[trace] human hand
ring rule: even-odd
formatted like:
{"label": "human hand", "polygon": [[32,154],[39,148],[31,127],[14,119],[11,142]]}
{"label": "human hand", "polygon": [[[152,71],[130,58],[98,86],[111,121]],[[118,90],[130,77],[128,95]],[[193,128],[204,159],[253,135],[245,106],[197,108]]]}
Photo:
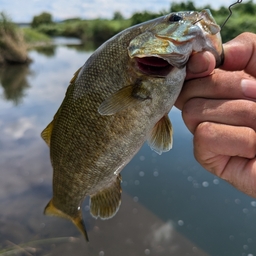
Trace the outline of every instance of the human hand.
{"label": "human hand", "polygon": [[[228,43],[224,45],[224,63],[221,68],[214,70],[212,74],[206,77],[192,80],[186,82],[180,95],[176,103],[177,107],[182,110],[183,119],[188,128],[194,135],[194,153],[197,160],[204,168],[230,183],[238,189],[256,198],[256,131],[256,34],[244,33],[239,36]],[[205,60],[208,65],[207,71],[203,75],[207,74],[216,63],[212,60],[208,52],[208,56]],[[202,73],[194,74],[188,73],[187,78],[202,77]],[[193,56],[195,62],[197,55]],[[200,55],[199,60],[204,55]]]}

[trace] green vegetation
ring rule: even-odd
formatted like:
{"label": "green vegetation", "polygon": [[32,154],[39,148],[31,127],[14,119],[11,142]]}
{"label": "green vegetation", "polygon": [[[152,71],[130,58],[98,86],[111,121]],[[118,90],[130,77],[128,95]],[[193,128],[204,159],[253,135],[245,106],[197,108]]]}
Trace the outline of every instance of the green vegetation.
{"label": "green vegetation", "polygon": [[51,42],[51,37],[34,29],[28,27],[21,29],[23,30],[24,38],[29,48],[29,46],[33,46],[38,45],[38,46],[48,44],[52,43]]}
{"label": "green vegetation", "polygon": [[93,42],[96,47],[117,33],[131,25],[130,20],[120,19],[109,20],[103,19],[89,20],[73,19],[71,20],[66,20],[59,23],[45,24],[40,25],[36,30],[41,33],[45,34],[49,36],[54,36],[75,37],[81,39],[83,43]]}
{"label": "green vegetation", "polygon": [[47,24],[51,24],[53,23],[52,19],[52,15],[50,13],[44,12],[43,13],[37,16],[34,16],[32,21],[31,26],[32,28],[36,28],[40,26],[40,25]]}
{"label": "green vegetation", "polygon": [[0,13],[0,64],[13,63],[25,63],[29,61],[27,54],[26,44],[24,40],[23,34],[22,34],[20,29],[10,21],[10,20],[4,13]]}
{"label": "green vegetation", "polygon": [[154,19],[164,14],[162,13],[155,13],[144,11],[145,12],[137,13],[133,14],[131,18],[131,25],[135,25],[149,20]]}
{"label": "green vegetation", "polygon": [[205,8],[206,7],[202,8],[199,8],[199,9],[195,7],[193,2],[191,1],[186,1],[188,2],[183,2],[179,3],[175,2],[171,5],[170,12],[177,12],[186,10],[190,11],[188,10],[200,10]]}
{"label": "green vegetation", "polygon": [[[31,25],[37,32],[51,36],[49,37],[55,36],[76,37],[81,39],[84,44],[93,44],[95,48],[111,37],[122,30],[133,25],[149,20],[165,14],[169,12],[175,12],[187,10],[201,10],[206,8],[211,10],[212,13],[218,24],[222,24],[229,14],[228,8],[222,6],[219,10],[215,10],[208,6],[197,8],[192,1],[178,3],[176,2],[172,3],[170,9],[163,11],[160,13],[146,12],[134,13],[130,19],[124,19],[120,12],[115,12],[112,20],[101,19],[89,20],[83,20],[79,18],[66,20],[59,23],[53,23],[51,14],[45,13],[34,17]],[[254,21],[254,16],[256,13],[256,5],[250,0],[249,2],[238,5],[232,8],[233,10],[233,14],[221,32],[224,43],[225,42],[233,38],[244,31],[256,32],[256,24]]]}

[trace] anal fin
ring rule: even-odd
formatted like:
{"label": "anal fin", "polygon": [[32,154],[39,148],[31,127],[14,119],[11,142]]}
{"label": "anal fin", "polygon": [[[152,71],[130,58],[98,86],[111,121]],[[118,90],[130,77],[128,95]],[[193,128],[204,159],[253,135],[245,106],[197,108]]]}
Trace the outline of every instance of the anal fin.
{"label": "anal fin", "polygon": [[163,152],[169,151],[172,147],[172,140],[173,142],[172,135],[173,133],[172,126],[171,122],[167,114],[166,114],[156,123],[148,138],[148,143],[152,150],[153,150],[159,154]]}
{"label": "anal fin", "polygon": [[112,185],[108,187],[93,195],[91,195],[90,203],[90,207],[91,215],[96,218],[100,217],[102,219],[108,219],[113,217],[117,212],[121,203],[121,192],[122,194],[121,185],[121,175],[119,174],[116,179],[116,181],[111,184]]}

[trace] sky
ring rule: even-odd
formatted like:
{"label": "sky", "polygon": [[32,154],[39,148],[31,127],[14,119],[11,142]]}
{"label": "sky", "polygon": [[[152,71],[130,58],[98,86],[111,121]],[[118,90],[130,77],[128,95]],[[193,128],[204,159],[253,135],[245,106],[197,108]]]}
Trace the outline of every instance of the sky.
{"label": "sky", "polygon": [[[114,11],[120,11],[125,18],[129,18],[134,12],[148,10],[146,11],[159,12],[162,10],[169,10],[173,1],[167,0],[27,0],[23,1],[19,0],[0,0],[0,12],[4,11],[14,22],[31,22],[34,16],[40,14],[45,11],[51,13],[54,21],[62,20],[64,19],[78,17],[86,19],[99,18],[113,18]],[[217,0],[213,1],[207,0],[195,0],[194,3],[196,7],[204,6],[208,4],[213,8],[217,9],[221,6],[228,6],[237,0]],[[175,2],[185,2],[185,0],[175,0]]]}

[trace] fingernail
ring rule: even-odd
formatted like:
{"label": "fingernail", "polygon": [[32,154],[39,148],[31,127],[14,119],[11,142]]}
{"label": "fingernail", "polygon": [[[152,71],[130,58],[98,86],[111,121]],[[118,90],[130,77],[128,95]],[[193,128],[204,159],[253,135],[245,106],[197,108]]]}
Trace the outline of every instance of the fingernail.
{"label": "fingernail", "polygon": [[244,95],[245,96],[249,98],[253,98],[256,99],[256,80],[242,79],[241,81],[241,85],[242,91]]}
{"label": "fingernail", "polygon": [[187,70],[191,73],[193,74],[197,74],[202,73],[207,71],[210,63],[210,57],[208,52],[202,52],[191,56],[187,66]]}

